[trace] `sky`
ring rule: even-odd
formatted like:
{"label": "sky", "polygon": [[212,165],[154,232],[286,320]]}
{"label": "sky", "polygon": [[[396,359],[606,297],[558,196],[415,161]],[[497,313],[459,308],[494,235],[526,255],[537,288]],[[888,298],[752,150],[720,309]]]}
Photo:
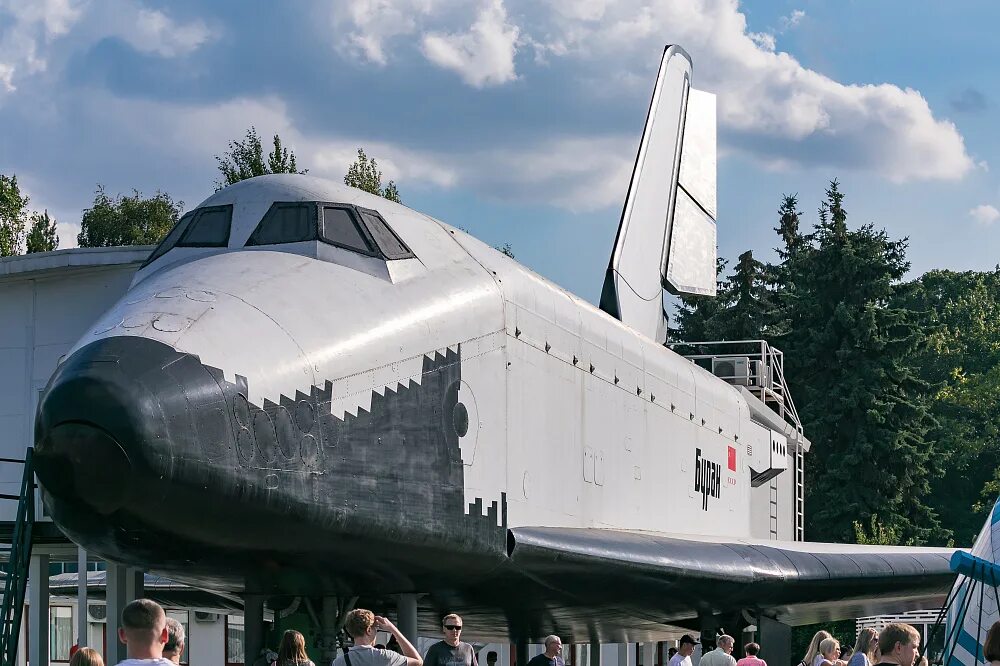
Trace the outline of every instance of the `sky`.
{"label": "sky", "polygon": [[798,194],[804,222],[811,225],[830,179],[840,180],[850,227],[872,222],[894,238],[908,237],[912,277],[931,269],[988,270],[996,265],[1000,225],[1000,133],[996,132],[1000,47],[994,35],[1000,4],[990,2],[717,0],[297,0],[293,2],[171,0],[0,0],[0,174],[16,174],[33,210],[48,210],[59,223],[60,247],[74,247],[81,217],[99,185],[111,194],[164,191],[191,209],[215,190],[217,158],[252,125],[266,138],[278,133],[310,174],[340,180],[361,146],[397,184],[404,203],[496,244],[510,243],[517,260],[585,299],[598,300],[663,46],[678,43],[693,57],[693,86],[717,94],[719,146],[719,252],[729,259],[750,248],[762,260],[774,259],[776,212],[783,194]]}

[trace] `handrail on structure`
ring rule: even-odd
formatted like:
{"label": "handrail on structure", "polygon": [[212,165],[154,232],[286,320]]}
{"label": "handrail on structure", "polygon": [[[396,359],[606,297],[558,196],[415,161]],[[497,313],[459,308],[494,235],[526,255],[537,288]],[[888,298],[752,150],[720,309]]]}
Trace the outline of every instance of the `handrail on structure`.
{"label": "handrail on structure", "polygon": [[0,462],[20,463],[24,465],[21,488],[21,494],[17,496],[5,495],[3,499],[18,499],[18,507],[6,566],[4,570],[3,595],[0,601],[0,666],[14,666],[17,660],[18,642],[22,620],[32,545],[32,535],[35,516],[34,474],[32,461],[33,449],[28,447],[24,460],[8,459],[0,459]]}
{"label": "handrail on structure", "polygon": [[[669,342],[665,345],[696,364],[712,372],[712,361],[744,356],[751,361],[758,361],[760,365],[753,384],[745,386],[762,401],[770,406],[802,436],[803,430],[800,418],[788,388],[784,372],[784,353],[761,338],[756,340]],[[716,374],[722,379],[732,383],[737,383],[738,377]]]}

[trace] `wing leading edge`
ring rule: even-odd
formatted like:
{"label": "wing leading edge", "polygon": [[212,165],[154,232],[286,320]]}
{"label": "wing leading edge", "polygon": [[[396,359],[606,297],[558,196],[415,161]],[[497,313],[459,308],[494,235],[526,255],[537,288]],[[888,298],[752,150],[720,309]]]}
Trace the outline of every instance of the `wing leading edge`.
{"label": "wing leading edge", "polygon": [[864,616],[885,612],[940,606],[954,580],[948,561],[956,549],[876,546],[683,537],[646,532],[577,528],[522,527],[510,529],[508,547],[514,568],[556,594],[565,594],[580,604],[644,607],[667,622],[676,622],[708,612],[723,615],[749,608],[791,625]]}

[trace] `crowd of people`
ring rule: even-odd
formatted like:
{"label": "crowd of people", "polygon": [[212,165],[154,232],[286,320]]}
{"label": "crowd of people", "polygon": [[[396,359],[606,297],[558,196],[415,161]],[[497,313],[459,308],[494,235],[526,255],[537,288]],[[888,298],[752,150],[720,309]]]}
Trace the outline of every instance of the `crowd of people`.
{"label": "crowd of people", "polygon": [[[479,666],[475,646],[461,640],[464,620],[457,614],[446,615],[442,621],[442,640],[433,644],[422,657],[405,635],[388,619],[365,609],[354,609],[345,616],[344,629],[353,644],[333,660],[331,666]],[[913,626],[902,623],[891,623],[879,632],[869,627],[858,633],[855,645],[843,650],[839,641],[827,631],[817,631],[798,666],[927,666],[927,657],[919,655],[921,635]],[[139,599],[128,604],[122,612],[118,638],[127,648],[127,658],[117,666],[180,666],[186,639],[183,625],[168,617],[161,606],[149,599]],[[768,666],[759,656],[762,647],[754,642],[744,645],[744,658],[737,661],[732,655],[736,642],[731,635],[716,636],[716,648],[702,655],[698,666]],[[304,634],[291,629],[284,632],[278,652],[267,666],[316,666],[308,656]],[[564,666],[561,639],[554,634],[544,638],[544,651],[527,662],[526,666]],[[698,641],[686,634],[679,639],[677,648],[670,648],[669,666],[692,666],[691,656]],[[990,629],[982,647],[985,660],[992,666],[1000,666],[1000,624],[999,620]],[[105,666],[98,650],[85,646],[72,653],[69,666]],[[376,642],[378,632],[388,633],[396,649],[390,649]],[[486,666],[496,666],[497,654],[489,652]]]}

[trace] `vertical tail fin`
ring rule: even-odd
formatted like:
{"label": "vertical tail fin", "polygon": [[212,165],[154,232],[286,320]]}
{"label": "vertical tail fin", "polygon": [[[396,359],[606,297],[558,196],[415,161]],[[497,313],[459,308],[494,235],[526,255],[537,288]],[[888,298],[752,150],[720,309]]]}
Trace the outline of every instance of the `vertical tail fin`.
{"label": "vertical tail fin", "polygon": [[678,46],[668,46],[663,54],[601,298],[600,307],[634,329],[658,341],[666,339],[666,321],[662,304],[662,292],[665,287],[673,293],[714,295],[716,284],[716,153],[715,96],[690,89],[692,66],[690,56]]}

